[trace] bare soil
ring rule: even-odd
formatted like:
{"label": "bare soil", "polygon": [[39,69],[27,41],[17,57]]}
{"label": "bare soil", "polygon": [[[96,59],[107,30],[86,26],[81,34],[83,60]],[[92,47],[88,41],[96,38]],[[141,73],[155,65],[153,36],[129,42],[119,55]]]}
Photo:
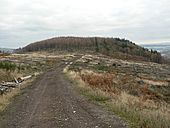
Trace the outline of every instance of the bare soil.
{"label": "bare soil", "polygon": [[36,81],[29,86],[23,90],[21,90],[21,94],[14,98],[10,105],[9,105],[5,111],[0,114],[0,128],[122,128],[126,127],[123,121],[122,121],[111,113],[107,111],[103,108],[92,103],[78,93],[74,88],[71,83],[65,76],[62,71],[63,70],[62,66],[59,66],[54,69],[49,70],[42,75],[38,77]]}

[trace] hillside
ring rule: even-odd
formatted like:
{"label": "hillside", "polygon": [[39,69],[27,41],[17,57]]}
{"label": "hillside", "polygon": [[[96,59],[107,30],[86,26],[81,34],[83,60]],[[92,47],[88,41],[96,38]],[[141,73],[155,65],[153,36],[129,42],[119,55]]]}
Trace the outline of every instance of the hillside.
{"label": "hillside", "polygon": [[159,51],[162,55],[163,56],[168,57],[166,58],[170,58],[170,43],[162,43],[158,44],[153,44],[141,45],[146,48],[155,50]]}
{"label": "hillside", "polygon": [[18,49],[17,52],[30,52],[34,51],[51,50],[60,50],[58,51],[64,50],[72,52],[73,51],[86,51],[98,52],[107,55],[115,57],[121,59],[139,60],[146,61],[150,61],[160,63],[162,62],[162,59],[161,54],[156,51],[149,51],[149,50],[139,46],[134,43],[133,43],[130,41],[125,39],[115,38],[111,38],[91,37],[57,37],[55,38],[49,39],[37,42],[30,44],[25,47],[21,49]]}
{"label": "hillside", "polygon": [[[141,62],[122,60],[98,53],[72,52],[73,53],[59,52],[39,51],[41,52],[31,52],[27,54],[10,54],[7,56],[0,56],[1,60],[10,60],[10,62],[1,62],[0,73],[0,91],[3,96],[0,96],[0,111],[5,109],[5,111],[0,118],[0,127],[5,128],[5,126],[10,127],[16,126],[19,127],[32,127],[33,125],[43,127],[47,127],[49,126],[53,128],[54,120],[56,123],[55,127],[59,127],[68,128],[69,123],[70,128],[75,127],[79,128],[80,127],[86,128],[86,126],[90,127],[100,126],[102,128],[107,128],[113,126],[119,128],[117,125],[126,125],[133,128],[139,127],[142,128],[169,128],[170,124],[170,66],[165,64],[160,64],[149,62]],[[14,76],[17,78],[23,78],[31,75],[33,77],[21,83],[10,86],[4,86],[4,80],[6,84],[15,82]],[[114,113],[114,117],[119,117],[120,121],[115,120],[111,115],[107,115],[103,110],[98,108],[98,106],[94,107],[90,107],[92,102],[105,110],[109,110],[109,113]],[[85,126],[81,126],[84,121],[88,121]],[[10,101],[11,97],[15,97],[15,100]],[[15,66],[15,71],[13,68],[13,63]],[[36,80],[31,83],[28,82],[34,80]],[[122,119],[126,121],[122,123]],[[39,76],[35,77],[37,73]],[[106,126],[107,123],[110,126]],[[20,95],[16,97],[19,93]]]}
{"label": "hillside", "polygon": [[0,54],[1,52],[8,53],[12,53],[13,51],[13,49],[5,48],[0,48]]}

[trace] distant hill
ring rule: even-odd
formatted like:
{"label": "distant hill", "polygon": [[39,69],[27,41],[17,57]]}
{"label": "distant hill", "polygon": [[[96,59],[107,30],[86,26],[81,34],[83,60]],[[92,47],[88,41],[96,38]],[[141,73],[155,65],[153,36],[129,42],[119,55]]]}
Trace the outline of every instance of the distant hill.
{"label": "distant hill", "polygon": [[54,50],[63,51],[63,50],[72,52],[73,51],[89,51],[96,52],[122,59],[129,59],[146,61],[150,61],[160,63],[162,62],[162,58],[160,53],[156,51],[151,51],[147,49],[137,45],[129,40],[117,38],[113,38],[93,37],[55,37],[57,38],[53,38],[45,40],[32,43],[20,49],[17,49],[16,52],[30,52],[35,51],[50,50]]}
{"label": "distant hill", "polygon": [[14,50],[15,49],[4,48],[0,48],[0,52],[8,53],[12,53]]}
{"label": "distant hill", "polygon": [[153,44],[141,45],[146,48],[155,50],[159,51],[162,55],[167,57],[170,58],[170,43],[162,43],[158,44]]}

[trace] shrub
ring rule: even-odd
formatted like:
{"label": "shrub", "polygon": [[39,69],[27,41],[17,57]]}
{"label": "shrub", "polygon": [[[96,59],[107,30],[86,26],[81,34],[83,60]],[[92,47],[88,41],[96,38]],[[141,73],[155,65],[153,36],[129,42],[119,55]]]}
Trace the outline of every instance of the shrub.
{"label": "shrub", "polygon": [[9,62],[0,62],[0,69],[5,69],[7,71],[14,71],[16,68],[17,67],[16,64]]}

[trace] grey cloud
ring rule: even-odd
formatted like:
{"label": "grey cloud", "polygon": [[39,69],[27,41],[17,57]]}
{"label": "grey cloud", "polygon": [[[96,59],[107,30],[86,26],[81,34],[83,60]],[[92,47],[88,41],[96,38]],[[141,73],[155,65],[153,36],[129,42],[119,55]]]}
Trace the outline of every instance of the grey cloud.
{"label": "grey cloud", "polygon": [[35,41],[55,36],[66,36],[70,35],[79,36],[106,36],[119,37],[126,38],[138,43],[145,43],[145,42],[170,40],[170,7],[169,9],[170,4],[169,0],[161,0],[157,1],[151,0],[129,0],[125,1],[123,0],[103,0],[99,1],[97,0],[91,1],[71,0],[69,1],[65,0],[61,1],[57,0],[56,1],[52,0],[47,1],[45,0],[20,0],[16,1],[8,0],[1,0],[0,9],[0,47],[19,47]]}

